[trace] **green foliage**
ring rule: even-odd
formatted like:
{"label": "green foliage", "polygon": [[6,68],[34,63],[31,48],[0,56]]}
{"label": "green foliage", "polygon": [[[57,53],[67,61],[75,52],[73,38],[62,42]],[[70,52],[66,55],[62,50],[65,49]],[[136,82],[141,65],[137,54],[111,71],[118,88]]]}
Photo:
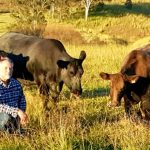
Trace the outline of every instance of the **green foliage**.
{"label": "green foliage", "polygon": [[53,18],[57,19],[56,18],[60,20],[61,21],[68,19],[76,12],[79,7],[81,7],[81,0],[71,0],[73,1],[67,0],[54,0],[56,1],[51,1],[50,3],[50,7],[49,12],[50,16],[49,17]]}
{"label": "green foliage", "polygon": [[30,34],[39,36],[43,36],[42,35],[45,29],[47,22],[44,15],[44,11],[47,6],[46,2],[42,0],[12,0],[12,5],[14,5],[14,9],[11,15],[12,15],[13,18],[15,18],[16,22],[13,26],[13,30],[15,30],[26,34]]}

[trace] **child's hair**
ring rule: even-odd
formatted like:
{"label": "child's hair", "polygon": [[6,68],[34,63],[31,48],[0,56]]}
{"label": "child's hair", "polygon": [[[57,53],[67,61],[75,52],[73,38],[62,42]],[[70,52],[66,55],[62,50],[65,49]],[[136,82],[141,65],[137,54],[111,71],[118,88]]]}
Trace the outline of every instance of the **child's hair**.
{"label": "child's hair", "polygon": [[0,62],[1,63],[5,61],[7,61],[12,64],[13,64],[13,61],[7,57],[1,57]]}
{"label": "child's hair", "polygon": [[8,57],[8,54],[5,52],[1,50],[0,51],[0,60],[4,58]]}
{"label": "child's hair", "polygon": [[8,55],[5,51],[1,50],[0,51],[0,62],[5,61],[3,60],[7,60],[11,63],[13,63],[13,62],[9,57],[8,59]]}

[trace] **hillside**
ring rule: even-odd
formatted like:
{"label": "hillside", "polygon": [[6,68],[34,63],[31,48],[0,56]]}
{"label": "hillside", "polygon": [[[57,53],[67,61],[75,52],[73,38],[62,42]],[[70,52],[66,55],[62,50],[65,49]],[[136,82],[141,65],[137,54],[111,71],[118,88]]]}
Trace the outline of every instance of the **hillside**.
{"label": "hillside", "polygon": [[[51,19],[46,15],[48,23],[45,31],[43,36],[50,38],[55,38],[59,39],[64,42],[68,42],[74,44],[98,44],[102,45],[104,44],[113,43],[127,45],[133,43],[142,39],[149,39],[150,31],[150,17],[149,19],[150,11],[150,5],[147,0],[137,1],[139,0],[133,1],[133,7],[131,10],[124,7],[124,1],[122,0],[120,1],[114,0],[110,2],[106,1],[104,7],[97,9],[97,6],[92,6],[92,4],[90,9],[88,21],[84,21],[84,12],[83,8],[81,13],[75,16],[68,20],[68,19],[60,22],[59,20]],[[1,27],[0,34],[9,30],[12,28],[7,29],[8,26],[15,21],[10,15],[9,13],[5,14],[1,13],[0,22]],[[1,12],[5,8],[5,11],[9,12],[10,9],[9,0],[5,1],[2,0],[0,7]]]}

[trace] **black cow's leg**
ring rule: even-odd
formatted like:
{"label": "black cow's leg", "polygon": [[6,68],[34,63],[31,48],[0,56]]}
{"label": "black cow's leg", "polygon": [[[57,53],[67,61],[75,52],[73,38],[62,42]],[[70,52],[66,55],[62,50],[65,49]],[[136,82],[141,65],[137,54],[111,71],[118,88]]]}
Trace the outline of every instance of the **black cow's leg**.
{"label": "black cow's leg", "polygon": [[130,118],[131,112],[131,108],[132,106],[129,99],[128,99],[127,95],[124,95],[124,103],[125,113],[126,117]]}
{"label": "black cow's leg", "polygon": [[149,95],[146,95],[142,97],[142,101],[140,101],[139,105],[141,116],[143,119],[148,120],[150,121],[150,103],[149,99],[150,99]]}
{"label": "black cow's leg", "polygon": [[131,94],[130,98],[129,98],[133,105],[134,104],[138,104],[141,100],[141,99],[138,95],[133,92],[131,92]]}
{"label": "black cow's leg", "polygon": [[59,83],[58,91],[59,93],[63,90],[62,89],[64,82],[62,81],[60,82]]}
{"label": "black cow's leg", "polygon": [[132,105],[139,103],[141,101],[140,97],[133,92],[130,93],[126,95],[124,95],[125,107],[125,111],[128,116],[132,115],[131,114],[131,109],[129,109],[133,106]]}
{"label": "black cow's leg", "polygon": [[145,112],[143,108],[142,102],[140,102],[139,105],[139,115],[143,118],[145,118],[146,114],[145,116]]}

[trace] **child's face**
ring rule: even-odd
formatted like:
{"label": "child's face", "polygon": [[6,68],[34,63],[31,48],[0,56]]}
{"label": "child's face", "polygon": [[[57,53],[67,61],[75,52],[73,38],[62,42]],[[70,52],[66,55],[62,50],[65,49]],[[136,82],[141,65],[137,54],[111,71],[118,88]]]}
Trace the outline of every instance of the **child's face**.
{"label": "child's face", "polygon": [[12,63],[7,60],[2,60],[4,61],[0,62],[0,79],[4,81],[6,81],[10,79],[12,75],[13,71],[13,63]]}

